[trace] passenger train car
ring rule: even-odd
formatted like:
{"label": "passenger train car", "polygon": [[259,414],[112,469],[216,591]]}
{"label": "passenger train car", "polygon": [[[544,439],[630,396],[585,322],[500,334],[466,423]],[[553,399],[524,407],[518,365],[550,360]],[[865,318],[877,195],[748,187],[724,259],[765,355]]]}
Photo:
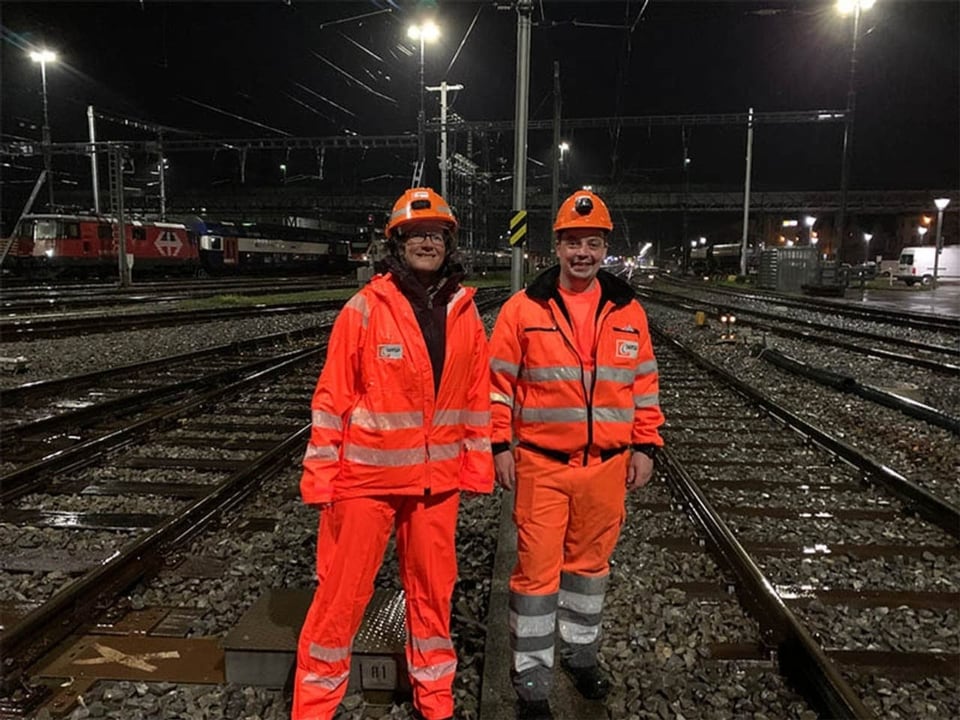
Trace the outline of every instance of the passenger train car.
{"label": "passenger train car", "polygon": [[[215,221],[195,217],[166,222],[151,220],[131,220],[125,223],[125,245],[128,261],[134,275],[160,274],[193,276],[239,274],[303,273],[322,274],[347,274],[361,263],[362,252],[357,249],[358,237],[335,234],[313,229],[245,222],[239,223]],[[4,269],[16,275],[42,277],[109,277],[115,274],[118,264],[116,230],[117,220],[108,216],[56,215],[26,215],[16,226],[3,262]]]}

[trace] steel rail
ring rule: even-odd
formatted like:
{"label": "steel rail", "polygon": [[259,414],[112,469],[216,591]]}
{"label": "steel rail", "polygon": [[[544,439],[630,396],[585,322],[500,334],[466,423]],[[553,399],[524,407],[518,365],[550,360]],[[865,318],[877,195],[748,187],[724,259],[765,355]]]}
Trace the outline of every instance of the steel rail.
{"label": "steel rail", "polygon": [[650,323],[651,329],[658,337],[673,346],[709,372],[722,379],[741,394],[796,431],[839,457],[862,472],[865,478],[881,486],[905,503],[907,509],[921,516],[944,530],[953,537],[960,540],[960,509],[911,481],[899,473],[824,431],[773,401],[765,395],[709,360],[701,356],[681,341],[673,337],[655,323]]}
{"label": "steel rail", "polygon": [[[939,353],[956,356],[960,356],[960,348],[936,345],[864,331],[828,325],[811,321],[784,317],[780,315],[726,304],[691,298],[667,291],[646,289],[638,289],[637,294],[645,298],[666,303],[665,299],[654,296],[661,295],[674,301],[685,301],[686,307],[714,310],[720,307],[726,308],[738,315],[754,316],[778,322],[804,326],[811,329],[827,331],[882,342],[900,344],[930,353]],[[781,331],[775,326],[769,329],[775,332]],[[760,323],[754,323],[759,327]],[[684,303],[674,303],[680,305]]]}
{"label": "steel rail", "polygon": [[[300,451],[311,429],[308,423],[278,445],[217,486],[211,494],[193,504],[182,513],[149,531],[77,581],[72,583],[4,631],[0,641],[3,660],[0,690],[7,696],[15,688],[29,667],[40,659],[44,654],[94,617],[114,600],[117,594],[162,566],[166,554],[244,500],[262,480],[280,469],[294,451]],[[272,373],[264,371],[264,378]]]}
{"label": "steel rail", "polygon": [[131,443],[146,430],[161,426],[182,416],[189,411],[220,399],[225,395],[238,391],[323,353],[326,349],[326,342],[313,348],[296,351],[274,359],[275,364],[252,375],[222,387],[212,389],[185,402],[146,417],[124,428],[52,453],[38,461],[0,477],[0,503],[7,503],[39,487],[40,483],[51,473],[85,466],[102,453],[122,447]]}
{"label": "steel rail", "polygon": [[874,717],[817,643],[779,596],[771,584],[694,481],[669,449],[664,448],[657,461],[680,496],[693,522],[702,530],[719,562],[737,578],[737,592],[745,606],[759,623],[764,642],[776,649],[778,666],[781,672],[824,717],[866,719]]}
{"label": "steel rail", "polygon": [[853,377],[822,368],[818,368],[771,348],[761,348],[757,355],[783,369],[825,385],[839,391],[849,393],[891,408],[918,419],[943,428],[960,436],[960,419],[927,405],[868,384],[861,383]]}

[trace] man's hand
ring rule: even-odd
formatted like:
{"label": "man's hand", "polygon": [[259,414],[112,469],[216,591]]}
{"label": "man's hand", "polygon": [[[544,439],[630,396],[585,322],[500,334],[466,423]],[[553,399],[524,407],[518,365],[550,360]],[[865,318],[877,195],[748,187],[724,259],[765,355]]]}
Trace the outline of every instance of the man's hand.
{"label": "man's hand", "polygon": [[626,482],[627,490],[632,491],[642,487],[648,483],[652,476],[654,467],[654,460],[644,453],[640,452],[633,452],[628,468]]}
{"label": "man's hand", "polygon": [[504,490],[514,490],[516,481],[515,472],[515,459],[511,450],[506,450],[495,455],[494,458],[496,481]]}

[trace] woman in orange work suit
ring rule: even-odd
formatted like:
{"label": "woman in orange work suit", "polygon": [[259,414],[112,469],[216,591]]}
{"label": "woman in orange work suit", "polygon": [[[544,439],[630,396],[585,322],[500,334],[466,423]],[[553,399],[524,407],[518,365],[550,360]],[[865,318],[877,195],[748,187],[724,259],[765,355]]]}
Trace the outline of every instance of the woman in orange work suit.
{"label": "woman in orange work suit", "polygon": [[400,574],[406,597],[407,662],[415,709],[424,720],[452,718],[456,655],[450,636],[450,604],[458,567],[454,542],[460,491],[492,492],[493,472],[490,437],[488,350],[484,328],[473,300],[474,290],[460,285],[464,273],[451,257],[456,241],[457,221],[444,199],[429,188],[412,188],[398,198],[385,229],[389,253],[375,277],[348,302],[336,320],[312,403],[312,429],[300,489],[304,502],[321,507],[318,541],[318,586],[300,635],[292,717],[296,720],[325,720],[332,717],[347,688],[353,639],[360,626],[391,532],[395,531]]}

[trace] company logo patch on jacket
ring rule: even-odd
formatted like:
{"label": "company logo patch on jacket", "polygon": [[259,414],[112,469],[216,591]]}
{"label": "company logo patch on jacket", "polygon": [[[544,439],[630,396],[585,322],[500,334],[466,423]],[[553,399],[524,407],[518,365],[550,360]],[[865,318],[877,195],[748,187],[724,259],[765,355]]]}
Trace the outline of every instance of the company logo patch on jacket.
{"label": "company logo patch on jacket", "polygon": [[637,341],[627,340],[618,340],[617,343],[616,356],[634,359],[638,358],[639,344]]}
{"label": "company logo patch on jacket", "polygon": [[380,344],[378,347],[378,357],[383,360],[403,360],[403,349],[401,344]]}

